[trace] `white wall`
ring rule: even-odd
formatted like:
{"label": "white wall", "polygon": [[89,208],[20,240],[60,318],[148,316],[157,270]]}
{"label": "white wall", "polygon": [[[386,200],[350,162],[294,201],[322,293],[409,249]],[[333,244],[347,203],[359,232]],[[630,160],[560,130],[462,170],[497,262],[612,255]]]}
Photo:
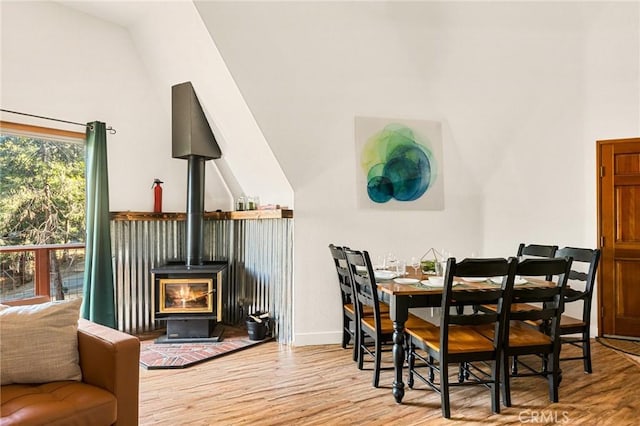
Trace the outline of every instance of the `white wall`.
{"label": "white wall", "polygon": [[[595,140],[637,135],[639,129],[639,18],[637,3],[465,2],[360,2],[268,3],[196,2],[201,15],[296,193],[295,331],[297,344],[336,342],[340,330],[339,295],[327,247],[330,242],[368,250],[375,256],[392,250],[404,258],[421,254],[430,247],[447,247],[460,257],[473,251],[488,255],[513,256],[520,241],[592,247],[596,245]],[[445,165],[445,210],[418,212],[357,210],[355,203],[354,115],[443,121]]]}

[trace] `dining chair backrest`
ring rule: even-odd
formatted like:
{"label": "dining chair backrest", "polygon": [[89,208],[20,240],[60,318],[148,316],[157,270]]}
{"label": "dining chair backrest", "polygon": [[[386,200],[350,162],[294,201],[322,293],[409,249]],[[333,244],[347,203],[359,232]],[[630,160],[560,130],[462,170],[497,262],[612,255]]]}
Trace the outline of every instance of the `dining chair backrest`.
{"label": "dining chair backrest", "polygon": [[[440,342],[443,354],[447,352],[448,338],[448,328],[453,325],[478,325],[495,323],[495,338],[494,347],[499,347],[504,330],[505,312],[510,309],[511,294],[513,289],[517,259],[491,258],[467,258],[458,263],[454,258],[448,258],[441,305],[440,327],[441,331]],[[455,280],[461,278],[489,278],[492,277],[502,277],[501,285],[484,289],[462,286],[454,287]],[[496,311],[476,311],[470,314],[465,314],[463,309],[452,312],[451,306],[475,306],[483,304],[496,304]]]}
{"label": "dining chair backrest", "polygon": [[[527,245],[523,243],[518,246],[517,256],[519,260],[523,260],[527,258],[553,258],[558,248],[558,245],[547,245],[531,244]],[[546,279],[550,281],[552,280],[552,276],[547,276]]]}
{"label": "dining chair backrest", "polygon": [[587,374],[592,372],[590,332],[591,318],[591,310],[593,290],[595,283],[597,269],[601,253],[599,249],[592,249],[567,247],[560,249],[555,255],[559,257],[568,256],[573,259],[571,270],[568,277],[567,288],[564,295],[564,304],[582,303],[582,315],[578,319],[567,314],[565,310],[561,317],[559,334],[564,336],[561,342],[580,348],[583,353],[579,356],[570,354],[562,358],[560,361],[583,360],[584,370]]}
{"label": "dining chair backrest", "polygon": [[378,297],[377,286],[371,261],[367,251],[363,251],[345,250],[345,253],[355,297],[356,308],[359,315],[364,311],[364,306],[369,306],[374,316],[376,329],[380,329],[380,309]]}
{"label": "dining chair backrest", "polygon": [[[586,315],[590,316],[590,303],[596,277],[597,269],[601,253],[599,249],[591,249],[581,248],[565,247],[557,251],[556,257],[569,257],[573,258],[572,267],[568,277],[568,283],[572,284],[572,296],[565,297],[565,302],[581,299],[585,301],[585,305],[588,303],[585,307]],[[581,288],[578,291],[579,282],[583,283]]]}
{"label": "dining chair backrest", "polygon": [[550,258],[554,256],[559,246],[553,245],[545,245],[531,244],[527,245],[523,243],[521,243],[518,248],[517,255],[518,258],[541,257]]}
{"label": "dining chair backrest", "polygon": [[343,305],[349,304],[353,304],[353,291],[348,267],[344,250],[347,248],[341,247],[330,244],[329,247],[334,263],[338,278],[342,301]]}
{"label": "dining chair backrest", "polygon": [[514,286],[512,301],[519,303],[534,303],[542,305],[538,309],[528,310],[513,310],[507,313],[509,320],[534,321],[540,320],[547,324],[547,332],[553,340],[558,340],[560,315],[563,309],[563,299],[572,261],[570,257],[563,258],[532,258],[523,260],[518,263],[516,270],[517,276],[544,279],[548,281],[550,276],[555,285],[543,286]]}

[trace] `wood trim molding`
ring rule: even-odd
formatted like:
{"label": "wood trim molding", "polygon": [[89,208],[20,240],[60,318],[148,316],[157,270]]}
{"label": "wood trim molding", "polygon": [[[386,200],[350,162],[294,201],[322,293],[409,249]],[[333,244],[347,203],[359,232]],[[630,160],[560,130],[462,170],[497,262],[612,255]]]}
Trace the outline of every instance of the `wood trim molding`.
{"label": "wood trim molding", "polygon": [[0,121],[0,130],[5,129],[12,131],[33,135],[34,134],[46,136],[53,136],[85,140],[86,138],[85,133],[71,131],[46,127],[18,123],[5,121]]}
{"label": "wood trim molding", "polygon": [[[248,220],[271,219],[278,219],[293,218],[293,210],[263,210],[241,211],[221,212],[223,211],[204,212],[204,220]],[[118,221],[129,221],[152,220],[160,221],[165,220],[177,220],[181,221],[186,220],[186,214],[179,212],[165,212],[161,213],[147,212],[137,212],[127,211],[125,212],[110,212],[110,219]]]}

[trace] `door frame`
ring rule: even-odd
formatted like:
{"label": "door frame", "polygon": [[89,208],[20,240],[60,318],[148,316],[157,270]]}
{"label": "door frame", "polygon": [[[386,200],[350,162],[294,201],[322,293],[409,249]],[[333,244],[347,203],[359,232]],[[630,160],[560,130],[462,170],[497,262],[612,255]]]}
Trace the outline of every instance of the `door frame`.
{"label": "door frame", "polygon": [[[628,339],[640,339],[640,337],[624,336],[616,335],[613,331],[615,330],[615,312],[607,319],[605,316],[605,309],[615,309],[615,300],[604,300],[606,295],[604,289],[604,282],[603,278],[606,268],[612,268],[608,276],[615,277],[614,244],[612,241],[606,241],[605,236],[606,230],[614,229],[615,234],[615,217],[604,217],[602,200],[603,194],[603,180],[606,178],[614,178],[614,170],[605,170],[603,163],[603,151],[606,146],[611,146],[609,154],[613,155],[613,146],[617,144],[632,143],[640,143],[640,138],[637,137],[633,138],[629,138],[602,140],[596,141],[596,166],[597,188],[597,237],[598,241],[597,245],[601,251],[601,256],[600,263],[597,274],[597,316],[598,336],[603,337],[620,337]],[[605,334],[605,328],[613,332]]]}

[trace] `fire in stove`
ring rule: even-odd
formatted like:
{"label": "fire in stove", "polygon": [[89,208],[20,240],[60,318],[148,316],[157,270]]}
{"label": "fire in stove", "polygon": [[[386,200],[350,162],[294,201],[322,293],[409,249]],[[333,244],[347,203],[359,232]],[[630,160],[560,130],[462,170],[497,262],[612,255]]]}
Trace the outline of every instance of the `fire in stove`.
{"label": "fire in stove", "polygon": [[199,278],[182,278],[180,279],[159,279],[159,286],[160,293],[159,302],[159,313],[209,313],[213,312],[213,279]]}

